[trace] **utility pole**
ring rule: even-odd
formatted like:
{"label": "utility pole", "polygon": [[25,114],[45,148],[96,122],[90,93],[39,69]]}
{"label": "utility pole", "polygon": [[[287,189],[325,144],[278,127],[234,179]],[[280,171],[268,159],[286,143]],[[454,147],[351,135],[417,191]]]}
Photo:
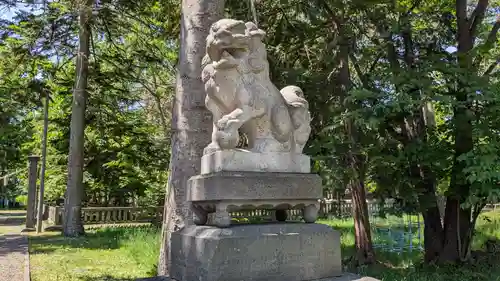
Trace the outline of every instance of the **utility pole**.
{"label": "utility pole", "polygon": [[47,91],[45,96],[44,111],[44,125],[43,129],[42,148],[42,161],[41,165],[40,184],[38,203],[38,210],[37,217],[36,232],[39,233],[42,231],[43,214],[44,196],[44,183],[45,179],[46,161],[47,140],[48,130],[49,106],[49,101],[50,99]]}

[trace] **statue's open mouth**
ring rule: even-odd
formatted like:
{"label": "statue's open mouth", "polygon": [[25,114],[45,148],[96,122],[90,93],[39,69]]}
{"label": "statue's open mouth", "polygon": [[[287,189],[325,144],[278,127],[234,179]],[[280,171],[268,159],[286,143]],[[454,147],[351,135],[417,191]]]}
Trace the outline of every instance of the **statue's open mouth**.
{"label": "statue's open mouth", "polygon": [[230,54],[230,56],[231,56],[236,59],[242,58],[246,53],[248,51],[244,48],[223,48],[222,50]]}
{"label": "statue's open mouth", "polygon": [[218,69],[225,68],[231,68],[236,66],[241,62],[238,60],[244,57],[246,52],[247,52],[247,49],[243,48],[236,48],[230,47],[228,48],[222,48],[220,49],[219,58],[218,60],[214,61],[214,68]]}

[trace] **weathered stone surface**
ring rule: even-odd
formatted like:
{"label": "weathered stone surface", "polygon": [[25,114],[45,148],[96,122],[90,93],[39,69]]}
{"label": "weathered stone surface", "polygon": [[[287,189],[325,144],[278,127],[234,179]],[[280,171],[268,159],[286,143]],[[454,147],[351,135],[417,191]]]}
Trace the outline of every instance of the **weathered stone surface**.
{"label": "weathered stone surface", "polygon": [[252,23],[229,19],[222,19],[212,25],[207,41],[207,53],[203,60],[203,66],[202,77],[207,95],[205,102],[206,107],[212,112],[214,122],[213,126],[212,141],[204,150],[204,155],[219,150],[233,149],[239,144],[239,131],[244,132],[248,139],[248,149],[253,152],[267,153],[272,152],[288,152],[300,154],[309,136],[311,130],[308,103],[304,98],[302,91],[299,87],[293,86],[284,87],[280,92],[270,80],[266,48],[262,41],[265,32]]}
{"label": "weathered stone surface", "polygon": [[175,280],[168,277],[162,276],[156,276],[158,277],[154,277],[146,278],[137,279],[134,281],[175,281]]}
{"label": "weathered stone surface", "polygon": [[300,200],[301,199],[312,199],[317,200],[322,197],[322,187],[321,178],[315,174],[287,173],[247,172],[221,172],[217,173],[195,176],[190,178],[188,182],[187,201],[233,200],[251,200],[280,199]]}
{"label": "weathered stone surface", "polygon": [[358,275],[349,273],[345,273],[341,276],[317,280],[314,281],[380,281],[380,280],[370,277],[361,277]]}
{"label": "weathered stone surface", "polygon": [[316,221],[319,208],[319,200],[322,194],[321,178],[317,175],[313,174],[287,173],[245,172],[221,172],[195,176],[188,181],[187,201],[191,202],[195,224],[200,225],[207,224],[208,213],[215,213],[214,224],[220,227],[228,227],[231,222],[230,212],[259,209],[278,210],[298,209],[303,211],[305,221],[311,223]]}
{"label": "weathered stone surface", "polygon": [[[345,273],[341,276],[328,278],[316,280],[314,281],[380,281],[380,280],[370,277],[361,277],[358,275],[349,273]],[[134,281],[179,281],[168,277],[151,277],[153,278],[138,279]]]}
{"label": "weathered stone surface", "polygon": [[283,224],[242,225],[224,229],[205,226],[190,226],[172,234],[172,252],[171,277],[179,281],[293,281],[314,280],[342,275],[339,233],[326,225],[314,224],[288,223]]}
{"label": "weathered stone surface", "polygon": [[216,172],[227,171],[274,172],[295,173],[310,173],[310,157],[303,154],[277,152],[271,153],[256,153],[240,149],[233,149],[227,150],[218,151],[204,155],[201,159],[201,174],[207,174]]}
{"label": "weathered stone surface", "polygon": [[[361,277],[357,275],[348,273],[345,273],[341,276],[328,278],[316,280],[314,281],[379,281],[381,280],[377,279],[370,277]],[[179,281],[174,279],[166,277],[152,277],[154,278],[138,279],[135,281]]]}

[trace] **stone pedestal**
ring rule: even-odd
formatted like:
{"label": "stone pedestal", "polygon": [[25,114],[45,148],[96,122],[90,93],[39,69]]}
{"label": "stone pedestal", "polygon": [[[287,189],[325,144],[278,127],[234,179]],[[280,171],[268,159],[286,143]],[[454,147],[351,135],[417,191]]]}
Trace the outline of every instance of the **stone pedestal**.
{"label": "stone pedestal", "polygon": [[194,222],[198,225],[206,225],[208,213],[215,213],[214,225],[221,227],[228,227],[231,222],[230,212],[245,211],[260,209],[277,210],[277,220],[286,221],[286,210],[299,209],[303,211],[304,222],[312,223],[316,221],[318,215],[319,205],[318,199],[321,198],[322,192],[321,178],[317,175],[313,174],[289,173],[249,172],[219,172],[210,174],[192,177],[188,182],[187,201],[191,202],[194,215]]}
{"label": "stone pedestal", "polygon": [[230,150],[226,150],[218,151],[204,155],[201,159],[201,174],[208,174],[217,172],[230,171],[269,172],[272,173],[310,173],[310,157],[306,155],[286,152],[260,153],[255,153],[241,149],[234,149]]}
{"label": "stone pedestal", "polygon": [[171,247],[172,252],[171,277],[179,281],[295,281],[314,280],[333,277],[342,275],[339,233],[327,226],[319,224],[285,223],[279,224],[244,225],[233,226],[225,229],[207,226],[191,226],[172,234]]}

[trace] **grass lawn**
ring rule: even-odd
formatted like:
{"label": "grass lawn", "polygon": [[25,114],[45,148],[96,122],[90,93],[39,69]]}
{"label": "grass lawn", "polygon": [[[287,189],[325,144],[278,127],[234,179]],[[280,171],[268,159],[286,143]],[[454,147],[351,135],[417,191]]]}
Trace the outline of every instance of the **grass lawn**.
{"label": "grass lawn", "polygon": [[[58,233],[49,233],[38,236],[31,234],[30,239],[32,281],[104,281],[131,280],[142,277],[154,276],[159,250],[160,230],[152,227],[127,228],[107,228],[95,230],[88,230],[86,237],[71,239],[61,237]],[[378,278],[387,281],[414,281],[457,281],[500,280],[500,254],[483,256],[479,262],[457,266],[439,267],[425,266],[421,264],[421,253],[417,251],[410,253],[392,253],[377,251],[378,264],[349,270],[354,272]],[[476,239],[474,243],[474,249],[481,249],[482,245],[486,239],[500,238],[500,213],[484,213],[478,222]],[[330,225],[340,231],[342,235],[342,251],[345,261],[353,252],[354,237],[353,230],[353,224],[351,220],[328,220],[320,222]],[[483,219],[488,217],[490,222]]]}
{"label": "grass lawn", "polygon": [[[393,253],[381,251],[377,251],[377,264],[354,269],[350,267],[349,271],[377,278],[386,281],[476,281],[484,280],[485,281],[500,281],[500,252],[481,256],[477,258],[477,261],[466,264],[440,267],[422,265],[422,252],[417,251],[398,253]],[[485,240],[492,239],[500,239],[500,212],[489,212],[481,215],[477,222],[475,239],[473,245],[473,250],[482,251]],[[341,232],[341,239],[342,255],[345,260],[354,253],[354,232],[352,220],[328,220],[319,222],[330,225]],[[394,225],[400,223],[400,220],[390,216],[386,221]],[[384,240],[374,235],[373,240]],[[415,235],[413,240],[415,244],[418,242]]]}
{"label": "grass lawn", "polygon": [[154,276],[156,272],[156,266],[159,250],[159,230],[151,227],[128,227],[126,228],[108,228],[93,230],[87,230],[87,236],[79,238],[64,238],[58,233],[54,233],[30,236],[30,261],[32,281],[96,281],[133,280],[144,277]]}

